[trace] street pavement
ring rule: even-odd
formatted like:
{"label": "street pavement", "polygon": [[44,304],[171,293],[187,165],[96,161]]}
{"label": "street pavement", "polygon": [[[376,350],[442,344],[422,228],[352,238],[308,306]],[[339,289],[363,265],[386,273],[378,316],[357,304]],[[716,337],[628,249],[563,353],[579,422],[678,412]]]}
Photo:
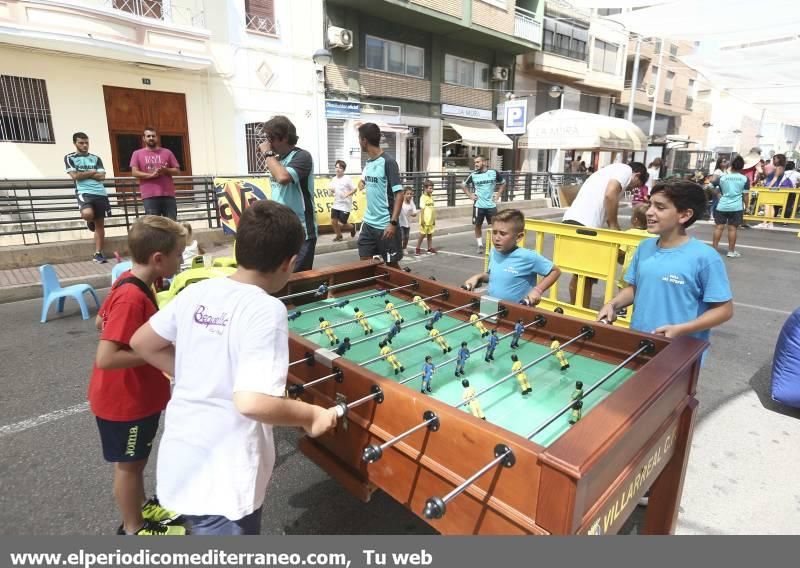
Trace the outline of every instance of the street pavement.
{"label": "street pavement", "polygon": [[[700,377],[698,395],[700,403],[678,524],[680,534],[800,534],[800,489],[796,477],[800,456],[800,411],[779,406],[770,399],[769,389],[772,355],[777,335],[788,314],[800,305],[800,289],[795,286],[800,258],[800,241],[794,231],[743,230],[739,232],[741,259],[725,259],[735,296],[735,317],[712,334],[712,348]],[[54,315],[47,324],[37,323],[42,300],[30,300],[0,305],[0,484],[0,535],[112,534],[119,522],[111,490],[111,467],[103,461],[93,416],[86,410],[85,393],[97,339],[92,320],[82,321],[76,304],[68,302],[64,315]],[[277,461],[264,508],[263,534],[429,534],[432,528],[380,491],[367,504],[357,501],[297,450],[298,431],[276,428]],[[436,238],[435,244],[442,252],[403,261],[416,273],[456,285],[483,267],[470,232]],[[316,267],[330,266],[356,260],[354,250],[318,255]],[[710,240],[711,225],[701,223],[691,232],[702,240]],[[641,520],[641,509],[624,528],[625,533],[637,534]],[[154,491],[154,467],[153,463],[146,469],[148,491]]]}

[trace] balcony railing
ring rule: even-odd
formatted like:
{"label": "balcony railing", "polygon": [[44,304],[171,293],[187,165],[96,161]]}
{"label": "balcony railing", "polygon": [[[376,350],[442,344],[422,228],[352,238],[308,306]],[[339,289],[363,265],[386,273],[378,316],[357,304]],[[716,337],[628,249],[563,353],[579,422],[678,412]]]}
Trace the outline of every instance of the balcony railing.
{"label": "balcony railing", "polygon": [[205,28],[205,15],[200,2],[189,0],[164,2],[160,0],[78,0],[81,5],[97,6],[140,17],[158,20],[168,23],[189,27],[196,27]]}
{"label": "balcony railing", "polygon": [[[644,83],[645,82],[639,81],[636,87],[637,92],[638,91],[645,91],[646,84]],[[632,84],[632,80],[626,80],[624,83],[624,89],[628,90],[629,89],[631,88]]]}
{"label": "balcony railing", "polygon": [[246,28],[249,30],[271,35],[279,35],[278,22],[263,16],[248,14],[246,14]]}
{"label": "balcony railing", "polygon": [[542,49],[546,52],[555,54],[560,56],[585,62],[588,61],[588,51],[579,51],[562,47],[548,43],[544,43]]}
{"label": "balcony railing", "polygon": [[516,6],[515,10],[514,31],[515,36],[541,45],[542,39],[542,23],[536,20],[534,13]]}

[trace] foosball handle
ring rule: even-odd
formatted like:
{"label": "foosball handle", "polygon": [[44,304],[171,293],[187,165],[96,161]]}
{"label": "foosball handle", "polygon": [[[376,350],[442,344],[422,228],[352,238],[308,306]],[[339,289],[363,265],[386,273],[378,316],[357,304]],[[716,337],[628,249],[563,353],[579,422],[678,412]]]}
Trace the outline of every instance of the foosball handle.
{"label": "foosball handle", "polygon": [[464,284],[459,287],[464,290],[469,291],[471,292],[473,289],[471,285]]}
{"label": "foosball handle", "polygon": [[533,305],[528,298],[523,298],[523,299],[519,301],[519,304],[529,307],[530,307]]}
{"label": "foosball handle", "polygon": [[423,515],[428,519],[440,519],[446,513],[446,505],[442,499],[438,497],[431,497],[426,501]]}
{"label": "foosball handle", "polygon": [[337,418],[341,418],[344,417],[347,412],[347,405],[342,403],[338,403],[336,406],[336,410]]}

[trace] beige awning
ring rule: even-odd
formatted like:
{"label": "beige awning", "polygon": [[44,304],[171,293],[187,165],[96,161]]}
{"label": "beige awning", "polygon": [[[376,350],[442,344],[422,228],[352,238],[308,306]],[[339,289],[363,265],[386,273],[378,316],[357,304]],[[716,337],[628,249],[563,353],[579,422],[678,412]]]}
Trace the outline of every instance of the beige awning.
{"label": "beige awning", "polygon": [[405,124],[394,124],[378,121],[374,121],[366,120],[362,120],[356,121],[354,125],[356,129],[362,125],[370,122],[374,122],[379,128],[383,133],[388,132],[403,134],[408,134],[408,126]]}
{"label": "beige awning", "polygon": [[507,136],[492,122],[466,121],[458,121],[450,119],[446,119],[445,124],[453,128],[461,137],[460,143],[466,145],[483,147],[512,149],[513,145],[512,140]]}
{"label": "beige awning", "polygon": [[533,119],[527,126],[527,133],[519,141],[519,148],[575,150],[628,150],[641,151],[647,149],[647,138],[640,128],[628,120],[572,110],[563,109],[546,112]]}

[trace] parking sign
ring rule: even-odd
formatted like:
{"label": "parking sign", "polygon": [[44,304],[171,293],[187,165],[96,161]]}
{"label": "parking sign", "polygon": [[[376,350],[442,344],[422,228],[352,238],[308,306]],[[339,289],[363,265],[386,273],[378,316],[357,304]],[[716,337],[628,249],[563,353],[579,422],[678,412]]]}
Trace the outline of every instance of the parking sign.
{"label": "parking sign", "polygon": [[525,134],[527,123],[527,98],[521,99],[513,99],[505,102],[504,109],[504,128],[503,130],[505,134]]}

